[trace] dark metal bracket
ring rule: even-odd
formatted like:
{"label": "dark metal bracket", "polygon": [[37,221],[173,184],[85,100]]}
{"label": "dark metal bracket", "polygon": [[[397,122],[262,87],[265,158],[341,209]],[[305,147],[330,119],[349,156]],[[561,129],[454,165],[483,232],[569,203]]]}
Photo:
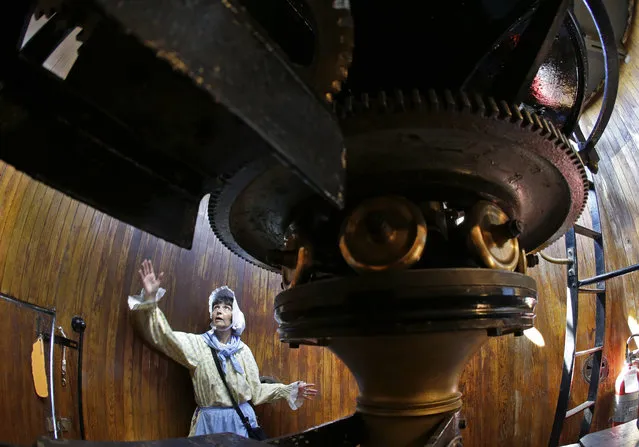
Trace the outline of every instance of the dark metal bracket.
{"label": "dark metal bracket", "polygon": [[589,136],[585,139],[581,131],[576,135],[579,145],[579,154],[592,172],[597,173],[599,159],[595,147],[608,123],[612,114],[617,95],[620,71],[614,30],[602,0],[583,0],[595,24],[604,56],[604,62],[605,74],[602,106],[598,117]]}
{"label": "dark metal bracket", "polygon": [[[79,349],[79,345],[77,341],[66,338],[66,337],[55,335],[54,338],[54,343],[62,346],[77,350]],[[38,334],[42,337],[44,342],[50,342],[51,336],[47,333]]]}

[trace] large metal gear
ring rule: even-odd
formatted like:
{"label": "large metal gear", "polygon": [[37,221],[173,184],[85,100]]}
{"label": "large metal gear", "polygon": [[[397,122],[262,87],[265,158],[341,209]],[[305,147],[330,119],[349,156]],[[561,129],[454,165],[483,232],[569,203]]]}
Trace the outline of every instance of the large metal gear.
{"label": "large metal gear", "polygon": [[351,61],[354,41],[353,25],[348,1],[316,0],[285,0],[264,2],[263,0],[242,0],[248,11],[263,29],[263,34],[268,36],[277,44],[299,74],[317,94],[330,103],[334,94],[340,91],[342,82],[346,79]]}
{"label": "large metal gear", "polygon": [[[520,246],[528,252],[539,250],[559,238],[578,218],[587,200],[587,178],[581,160],[565,137],[547,120],[505,103],[474,95],[414,91],[406,98],[401,92],[391,98],[382,93],[374,97],[349,98],[337,108],[348,154],[347,175],[348,205],[378,194],[400,194],[416,202],[427,200],[447,201],[452,208],[467,209],[479,200],[489,200],[500,206],[511,218],[523,222],[525,228],[519,238]],[[209,205],[210,222],[218,238],[236,254],[267,269],[275,266],[268,258],[269,250],[282,249],[289,224],[293,221],[296,211],[314,196],[294,175],[273,161],[263,158],[229,176],[225,185],[213,193]]]}

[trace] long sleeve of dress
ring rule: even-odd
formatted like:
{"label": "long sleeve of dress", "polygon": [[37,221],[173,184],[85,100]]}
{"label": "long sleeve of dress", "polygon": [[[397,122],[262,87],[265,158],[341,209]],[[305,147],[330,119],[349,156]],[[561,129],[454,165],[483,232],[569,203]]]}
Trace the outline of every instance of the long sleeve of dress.
{"label": "long sleeve of dress", "polygon": [[194,339],[195,335],[172,330],[164,315],[157,305],[157,301],[164,295],[165,290],[160,288],[155,299],[150,301],[143,301],[142,294],[139,296],[130,296],[128,301],[131,317],[134,325],[146,342],[156,349],[180,364],[190,369],[195,369],[198,363],[197,354],[197,347]]}
{"label": "long sleeve of dress", "polygon": [[264,384],[260,382],[259,375],[259,370],[257,364],[253,355],[249,348],[245,344],[244,349],[248,350],[245,357],[246,377],[252,393],[252,401],[254,405],[272,402],[281,399],[287,400],[291,409],[296,410],[302,406],[303,400],[298,397],[298,388],[299,382],[294,382],[288,385],[282,384]]}

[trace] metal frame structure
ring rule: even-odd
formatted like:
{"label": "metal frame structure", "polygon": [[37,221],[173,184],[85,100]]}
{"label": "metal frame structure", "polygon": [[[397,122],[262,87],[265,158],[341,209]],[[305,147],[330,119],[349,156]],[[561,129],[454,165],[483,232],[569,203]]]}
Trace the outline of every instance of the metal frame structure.
{"label": "metal frame structure", "polygon": [[[328,201],[341,208],[344,198],[343,138],[329,107],[298,76],[271,44],[254,32],[255,24],[237,0],[210,2],[201,0],[189,2],[188,7],[171,1],[116,2],[68,0],[24,46],[26,24],[43,1],[23,0],[7,4],[0,16],[0,115],[4,127],[0,139],[0,158],[50,186],[119,219],[184,248],[191,247],[200,199],[225,180],[224,175],[240,168],[248,161],[271,153]],[[77,27],[82,28],[83,54],[64,81],[42,66],[48,55]],[[144,131],[134,131],[139,125],[139,116],[156,116]],[[128,178],[127,182],[108,182],[114,175]],[[169,93],[164,99],[156,94],[159,89]],[[134,67],[137,75],[132,77],[126,66]],[[194,34],[208,37],[194,39]]]}
{"label": "metal frame structure", "polygon": [[[598,392],[605,328],[605,314],[606,290],[603,281],[638,270],[639,264],[611,272],[605,273],[605,254],[598,200],[594,181],[589,174],[589,210],[592,222],[592,228],[586,228],[577,224],[564,236],[567,256],[567,285],[566,322],[563,369],[558,400],[548,447],[554,447],[558,445],[565,419],[584,411],[579,438],[589,434]],[[599,159],[594,148],[610,119],[617,94],[619,79],[619,63],[613,29],[604,5],[600,0],[584,0],[596,26],[605,58],[605,79],[602,106],[596,122],[587,139],[577,125],[574,130],[574,138],[580,150],[579,153],[593,173],[597,172]],[[576,351],[576,340],[578,320],[579,293],[596,295],[595,327],[595,347],[582,351]],[[575,358],[593,354],[593,365],[588,393],[586,401],[572,409],[568,409],[572,383]],[[578,279],[578,253],[576,239],[576,234],[593,239],[596,273],[594,277],[583,280]],[[585,287],[593,284],[598,284],[593,288]]]}
{"label": "metal frame structure", "polygon": [[[593,239],[596,269],[596,274],[600,275],[605,271],[604,248],[597,195],[594,182],[590,181],[589,208],[592,221],[592,228],[586,228],[576,224],[565,236],[565,242],[567,257],[568,288],[566,310],[566,326],[564,352],[564,363],[559,395],[549,446],[553,447],[558,445],[564,420],[582,411],[584,412],[580,433],[580,438],[589,433],[598,392],[602,354],[605,331],[605,309],[606,295],[605,287],[601,284],[594,288],[586,288],[584,283],[592,284],[591,279],[580,281],[578,277],[578,254],[576,234]],[[576,343],[579,301],[579,294],[596,294],[595,331],[595,347],[581,351],[576,351]],[[574,408],[568,410],[574,368],[575,358],[590,354],[594,355],[590,382],[587,400]]]}
{"label": "metal frame structure", "polygon": [[[577,224],[564,236],[567,256],[568,289],[566,311],[566,323],[563,370],[557,406],[549,443],[549,447],[554,447],[558,445],[565,419],[583,411],[584,413],[579,435],[580,439],[589,433],[595,409],[598,391],[605,333],[606,295],[605,281],[620,276],[639,270],[639,264],[633,265],[609,272],[605,272],[605,249],[601,224],[598,199],[594,182],[590,178],[589,210],[592,222],[590,229]],[[581,351],[576,351],[576,343],[579,301],[580,294],[595,295],[596,302],[595,315],[595,340],[594,347]],[[569,410],[568,407],[571,391],[575,358],[593,354],[593,364],[587,398],[585,402]],[[582,280],[578,280],[578,255],[576,234],[593,240],[595,261],[595,276]]]}

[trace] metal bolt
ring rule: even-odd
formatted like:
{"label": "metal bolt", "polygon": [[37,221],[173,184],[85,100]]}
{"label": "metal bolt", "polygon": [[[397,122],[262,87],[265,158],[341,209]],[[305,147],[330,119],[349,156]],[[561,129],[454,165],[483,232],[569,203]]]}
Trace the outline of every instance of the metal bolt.
{"label": "metal bolt", "polygon": [[523,232],[524,228],[523,222],[520,221],[515,219],[516,220],[511,220],[505,224],[508,226],[506,228],[509,235],[513,238],[519,237]]}
{"label": "metal bolt", "polygon": [[72,327],[73,330],[78,333],[83,333],[86,328],[86,323],[84,319],[82,317],[78,316],[74,316],[71,323]]}
{"label": "metal bolt", "polygon": [[385,217],[384,213],[375,212],[377,213],[371,213],[366,219],[366,227],[369,232],[371,236],[376,242],[381,243],[387,242],[388,240],[392,239],[394,231],[392,227],[388,222]]}
{"label": "metal bolt", "polygon": [[495,240],[501,243],[505,243],[509,240],[519,237],[523,232],[524,227],[522,222],[518,220],[511,220],[502,224],[494,225],[492,233]]}

